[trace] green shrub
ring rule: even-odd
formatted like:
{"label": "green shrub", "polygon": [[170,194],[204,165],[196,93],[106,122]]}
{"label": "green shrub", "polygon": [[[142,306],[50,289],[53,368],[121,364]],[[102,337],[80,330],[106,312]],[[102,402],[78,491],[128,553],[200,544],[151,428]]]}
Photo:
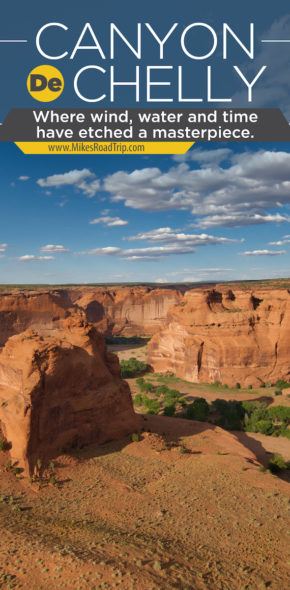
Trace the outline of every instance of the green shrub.
{"label": "green shrub", "polygon": [[206,421],[209,415],[210,407],[206,400],[203,398],[196,398],[193,403],[189,404],[186,409],[186,416],[187,418],[199,421]]}
{"label": "green shrub", "polygon": [[137,394],[134,398],[133,401],[134,405],[138,407],[142,406],[143,404],[143,396],[141,394]]}
{"label": "green shrub", "polygon": [[236,384],[236,389],[241,389],[241,385],[238,381]]}
{"label": "green shrub", "polygon": [[225,401],[227,400],[216,399],[212,404],[212,409],[219,414],[219,418],[217,422],[218,425],[228,430],[241,430],[243,426],[243,421],[245,413],[242,403],[235,400]]}
{"label": "green shrub", "polygon": [[142,361],[140,361],[134,357],[131,357],[131,358],[127,360],[123,360],[120,362],[121,372],[121,377],[123,378],[127,378],[134,377],[143,373],[148,370],[148,365]]}
{"label": "green shrub", "polygon": [[276,381],[275,386],[279,389],[283,389],[290,388],[290,383],[283,380],[277,380],[277,383]]}
{"label": "green shrub", "polygon": [[278,421],[283,422],[286,424],[290,424],[290,407],[280,406],[273,406],[268,409],[268,413],[271,419],[278,420]]}
{"label": "green shrub", "polygon": [[281,431],[278,433],[282,436],[287,438],[290,439],[290,429],[283,427],[279,430]]}
{"label": "green shrub", "polygon": [[261,410],[262,412],[262,416],[266,415],[265,412],[267,409],[267,405],[261,402],[247,401],[243,401],[242,404],[246,414],[249,416],[256,410]]}
{"label": "green shrub", "polygon": [[271,458],[269,462],[269,468],[272,473],[275,474],[279,473],[288,469],[289,469],[289,462],[286,462],[284,458],[280,455],[278,454],[274,454]]}
{"label": "green shrub", "polygon": [[10,446],[8,442],[5,439],[1,438],[0,438],[0,451],[4,451],[4,452],[8,450],[9,450]]}
{"label": "green shrub", "polygon": [[155,392],[158,396],[161,395],[166,395],[166,394],[169,390],[169,388],[165,385],[161,385],[156,388]]}
{"label": "green shrub", "polygon": [[256,432],[267,435],[271,435],[273,434],[275,429],[273,423],[270,419],[263,419],[258,421],[257,421],[255,425],[255,432]]}
{"label": "green shrub", "polygon": [[278,390],[275,390],[275,396],[281,396],[282,395],[282,391],[280,389],[276,389]]}
{"label": "green shrub", "polygon": [[[259,403],[255,403],[252,409],[249,409],[249,406],[247,406],[246,415],[244,421],[245,430],[249,432],[261,432],[260,428],[267,428],[264,422],[269,420],[267,408],[265,404]],[[245,408],[244,403],[243,406]],[[270,419],[271,425],[272,423]]]}
{"label": "green shrub", "polygon": [[164,396],[164,401],[166,405],[169,405],[175,401],[177,401],[180,399],[181,395],[179,391],[172,389],[168,389]]}
{"label": "green shrub", "polygon": [[141,388],[145,381],[143,377],[140,377],[136,379],[136,384]]}
{"label": "green shrub", "polygon": [[175,415],[176,408],[177,407],[173,404],[169,405],[166,405],[164,408],[163,414],[170,417],[171,415],[171,417]]}
{"label": "green shrub", "polygon": [[254,387],[250,384],[248,387],[249,390],[252,390],[253,388]]}
{"label": "green shrub", "polygon": [[144,396],[143,397],[143,402],[148,414],[158,414],[160,410],[160,404],[158,400],[151,399]]}
{"label": "green shrub", "polygon": [[152,392],[154,391],[154,387],[152,383],[146,382],[145,381],[141,387],[140,386],[141,391],[145,392],[147,393]]}
{"label": "green shrub", "polygon": [[131,436],[131,441],[134,442],[139,442],[141,439],[141,437],[139,433],[133,433]]}

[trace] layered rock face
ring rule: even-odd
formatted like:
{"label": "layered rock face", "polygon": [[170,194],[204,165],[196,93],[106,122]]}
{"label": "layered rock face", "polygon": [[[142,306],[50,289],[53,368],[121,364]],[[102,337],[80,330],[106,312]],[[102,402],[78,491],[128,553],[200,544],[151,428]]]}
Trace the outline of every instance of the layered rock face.
{"label": "layered rock face", "polygon": [[45,326],[52,327],[54,321],[67,317],[74,308],[67,291],[63,290],[53,290],[49,291],[17,291],[0,293],[0,347],[4,345],[9,337],[21,333],[29,327],[37,328]]}
{"label": "layered rock face", "polygon": [[171,309],[168,315],[168,325],[153,337],[149,345],[148,360],[157,372],[172,372],[178,376],[191,382],[211,382],[218,381],[232,386],[238,383],[244,386],[273,382],[279,379],[290,380],[290,295],[288,290],[235,291],[224,288],[220,290],[189,291],[185,294],[183,302]]}
{"label": "layered rock face", "polygon": [[129,389],[126,383],[120,379],[119,364],[117,356],[106,352],[103,338],[94,327],[78,319],[63,320],[58,328],[52,331],[44,329],[38,331],[28,330],[19,335],[10,338],[0,354],[0,424],[6,438],[12,445],[11,454],[31,475],[39,461],[44,464],[50,459],[71,448],[92,443],[99,443],[119,438],[138,429],[139,419],[134,413]]}
{"label": "layered rock face", "polygon": [[181,301],[183,296],[180,291],[172,289],[154,289],[143,287],[122,287],[114,289],[104,289],[100,288],[89,290],[74,300],[80,308],[84,310],[88,321],[94,323],[102,333],[108,335],[129,336],[151,336],[157,332],[160,328],[166,324],[167,313],[172,306]]}

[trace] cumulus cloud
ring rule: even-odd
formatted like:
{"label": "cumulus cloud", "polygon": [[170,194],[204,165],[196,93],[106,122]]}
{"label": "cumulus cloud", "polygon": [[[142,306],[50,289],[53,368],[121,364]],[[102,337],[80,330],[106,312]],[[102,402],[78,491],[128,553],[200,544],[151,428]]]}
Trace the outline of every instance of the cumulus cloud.
{"label": "cumulus cloud", "polygon": [[29,176],[21,175],[23,176],[19,176],[19,180],[22,181],[26,181],[30,179],[30,178]]}
{"label": "cumulus cloud", "polygon": [[138,234],[127,239],[130,241],[141,240],[145,240],[153,242],[160,242],[180,244],[181,243],[189,245],[189,246],[194,245],[196,246],[210,244],[214,244],[233,243],[241,240],[230,239],[223,237],[219,237],[206,234],[186,234],[173,229],[169,227],[165,227]]}
{"label": "cumulus cloud", "polygon": [[97,255],[95,256],[104,255],[115,255],[121,253],[122,251],[120,248],[111,246],[107,246],[109,247],[104,247],[92,249],[85,252],[82,252],[82,254]]}
{"label": "cumulus cloud", "polygon": [[52,260],[55,258],[52,256],[45,256],[27,255],[23,255],[18,258],[18,260],[22,262],[39,261],[47,261]]}
{"label": "cumulus cloud", "polygon": [[197,227],[201,229],[205,229],[213,227],[233,227],[253,225],[257,225],[267,223],[277,223],[290,222],[290,216],[278,214],[266,214],[250,212],[246,213],[237,212],[232,214],[210,215],[204,218],[198,219],[196,223],[191,225],[191,227]]}
{"label": "cumulus cloud", "polygon": [[[290,203],[290,153],[282,151],[268,151],[260,150],[256,152],[247,152],[232,155],[230,165],[206,166],[192,169],[187,162],[175,165],[165,172],[156,167],[139,169],[132,172],[119,171],[106,177],[104,181],[104,188],[111,196],[113,202],[124,202],[125,206],[140,210],[157,211],[176,209],[188,210],[194,215],[205,217],[210,216],[238,216],[237,222],[241,221],[243,225],[271,221],[270,214],[267,210],[280,208]],[[282,216],[280,211],[279,215],[272,220],[279,222],[288,221],[288,216]],[[224,221],[232,223],[232,218]]]}
{"label": "cumulus cloud", "polygon": [[58,253],[64,253],[69,252],[69,249],[65,248],[63,245],[59,245],[49,244],[48,245],[42,246],[40,250],[41,252]]}
{"label": "cumulus cloud", "polygon": [[5,253],[8,246],[6,243],[2,243],[2,245],[0,242],[0,253],[3,253],[1,254]]}
{"label": "cumulus cloud", "polygon": [[232,154],[232,150],[228,148],[204,149],[196,148],[194,147],[185,154],[181,155],[174,155],[173,160],[177,162],[182,162],[191,161],[199,163],[202,166],[217,165],[226,160],[230,159]]}
{"label": "cumulus cloud", "polygon": [[261,250],[258,250],[246,251],[242,253],[241,254],[241,255],[246,256],[278,256],[286,254],[286,251],[284,250],[277,251],[265,249]]}
{"label": "cumulus cloud", "polygon": [[95,174],[89,170],[85,169],[79,170],[76,169],[62,174],[57,174],[50,176],[46,178],[41,178],[37,180],[37,184],[42,188],[60,188],[65,186],[69,186],[74,187],[88,197],[92,197],[95,196],[100,187],[100,183]]}
{"label": "cumulus cloud", "polygon": [[269,242],[269,245],[274,246],[281,246],[285,245],[290,244],[290,235],[285,235],[282,239],[277,241]]}
{"label": "cumulus cloud", "polygon": [[129,238],[129,241],[144,241],[161,244],[156,246],[154,245],[138,248],[121,248],[112,246],[93,249],[82,253],[91,255],[102,256],[100,255],[118,256],[128,260],[152,260],[167,256],[194,253],[197,246],[207,245],[230,244],[234,242],[239,242],[242,240],[235,240],[223,237],[218,237],[205,234],[184,234],[170,228],[160,228],[149,232],[141,233]]}
{"label": "cumulus cloud", "polygon": [[103,224],[109,227],[121,226],[125,226],[128,225],[128,221],[124,220],[119,217],[101,216],[101,217],[91,220],[90,223],[92,225],[99,224]]}
{"label": "cumulus cloud", "polygon": [[116,255],[129,260],[153,259],[174,254],[184,254],[191,253],[195,251],[192,246],[182,245],[168,245],[164,246],[149,247],[139,248],[135,248],[127,249],[112,247],[106,247],[93,249],[86,252],[87,254],[94,255]]}

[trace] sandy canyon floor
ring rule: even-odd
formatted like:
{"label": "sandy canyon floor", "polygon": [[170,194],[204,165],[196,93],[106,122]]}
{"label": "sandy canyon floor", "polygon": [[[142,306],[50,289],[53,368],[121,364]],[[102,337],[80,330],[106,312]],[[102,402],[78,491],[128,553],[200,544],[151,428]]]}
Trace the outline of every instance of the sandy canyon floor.
{"label": "sandy canyon floor", "polygon": [[70,457],[60,457],[55,466],[55,481],[39,486],[6,470],[7,454],[1,451],[0,499],[1,552],[0,557],[0,589],[19,588],[30,590],[58,589],[81,590],[93,589],[148,590],[170,589],[191,590],[236,590],[285,589],[289,587],[289,531],[290,487],[286,480],[262,471],[260,462],[267,462],[267,453],[263,446],[265,437],[254,446],[259,448],[259,462],[253,451],[252,441],[244,433],[241,441],[233,434],[207,424],[159,416],[145,416],[142,440],[133,443],[128,438],[116,443],[90,447]]}

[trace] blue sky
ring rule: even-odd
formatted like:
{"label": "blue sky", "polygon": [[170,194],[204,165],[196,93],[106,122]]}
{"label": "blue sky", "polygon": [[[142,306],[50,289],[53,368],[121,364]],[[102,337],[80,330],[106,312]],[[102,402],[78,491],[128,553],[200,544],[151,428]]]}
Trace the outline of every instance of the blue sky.
{"label": "blue sky", "polygon": [[[185,159],[162,156],[25,156],[13,145],[0,143],[0,283],[55,283],[145,281],[166,282],[264,278],[289,275],[290,227],[290,150],[288,144],[220,144],[195,145]],[[238,83],[233,84],[232,64],[237,64],[250,74],[266,62],[269,67],[257,89],[253,106],[278,106],[290,120],[290,46],[260,45],[261,38],[290,38],[289,3],[284,0],[262,5],[248,0],[238,4],[226,0],[197,2],[182,0],[176,3],[148,0],[144,3],[112,0],[105,3],[84,0],[77,5],[67,0],[44,3],[34,0],[21,3],[12,0],[1,9],[0,38],[25,38],[29,42],[20,46],[0,44],[1,75],[6,84],[1,87],[0,116],[2,120],[12,107],[40,107],[26,92],[26,78],[29,71],[44,61],[35,49],[35,33],[45,23],[51,21],[63,22],[70,28],[64,37],[47,38],[47,49],[72,49],[86,21],[91,22],[105,49],[108,45],[108,25],[113,20],[128,36],[136,34],[136,22],[150,21],[163,35],[175,21],[181,28],[194,21],[208,22],[219,31],[223,20],[247,37],[250,20],[255,21],[257,44],[255,64],[248,63],[242,50],[237,46],[232,46],[232,60],[225,67],[219,50],[210,61],[216,72],[216,92],[234,96],[234,106],[243,106],[245,98]],[[56,107],[84,107],[72,90],[73,75],[85,64],[99,62],[94,53],[82,51],[72,62],[68,59],[53,63],[64,73],[66,87]],[[120,45],[116,64],[121,75],[136,63],[126,48]],[[170,62],[175,66],[183,62],[176,35],[170,46]],[[204,63],[187,64],[192,68],[193,82],[198,88],[204,76]],[[144,42],[144,64],[154,64],[156,59],[152,43]],[[115,106],[133,106],[131,90],[124,90]]]}
{"label": "blue sky", "polygon": [[257,145],[217,144],[209,146],[193,146],[187,157],[93,156],[39,156],[35,157],[25,156],[13,145],[1,145],[0,152],[2,169],[0,183],[1,196],[0,243],[0,279],[2,283],[38,283],[150,281],[168,282],[208,280],[247,279],[282,276],[289,276],[290,226],[289,190],[290,184],[290,151],[287,144],[275,145],[269,144]]}

